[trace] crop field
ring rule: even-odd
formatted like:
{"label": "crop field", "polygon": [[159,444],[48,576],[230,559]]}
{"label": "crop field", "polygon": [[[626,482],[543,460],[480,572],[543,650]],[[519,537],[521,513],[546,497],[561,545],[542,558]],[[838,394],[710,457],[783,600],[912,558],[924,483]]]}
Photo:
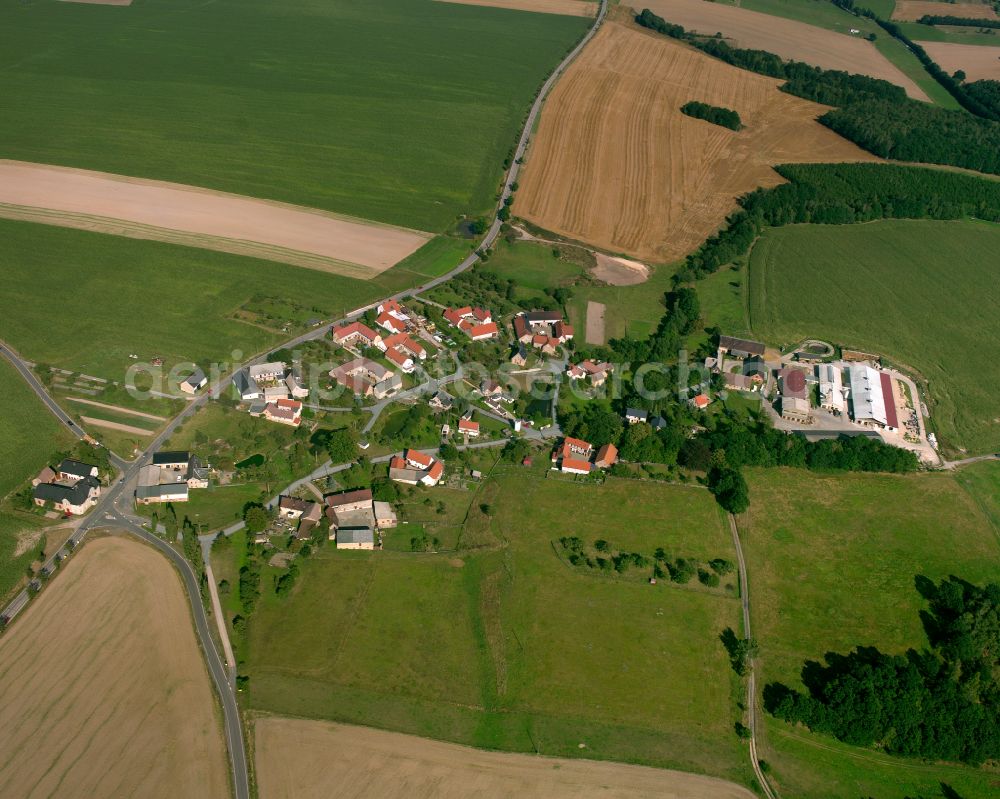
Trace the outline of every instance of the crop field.
{"label": "crop field", "polygon": [[[913,583],[919,574],[938,580],[952,573],[975,583],[995,579],[1000,563],[1000,538],[974,497],[951,474],[823,476],[796,470],[751,470],[747,475],[751,493],[751,510],[740,519],[752,597],[753,629],[760,646],[758,687],[775,680],[800,687],[800,672],[806,660],[819,660],[827,651],[846,652],[858,645],[874,645],[891,654],[927,645],[919,614],[924,604]],[[992,774],[963,767],[922,765],[861,750],[768,718],[766,759],[773,767],[778,789],[784,794],[811,797],[936,795],[938,781],[950,784],[964,797],[987,797]]]}
{"label": "crop field", "polygon": [[[728,531],[710,495],[702,489],[617,481],[601,487],[544,479],[548,469],[503,468],[464,501],[469,509],[458,551],[440,554],[403,552],[349,553],[324,547],[300,563],[300,577],[292,594],[283,600],[266,591],[251,621],[247,662],[249,707],[260,711],[369,725],[486,748],[674,767],[747,783],[745,756],[733,731],[739,690],[718,637],[727,626],[738,626],[738,598],[702,588],[590,573],[569,566],[552,550],[556,538],[575,534],[589,541],[606,535],[617,546],[651,554],[661,545],[676,557],[734,558]],[[572,492],[572,514],[566,514],[567,492]]]}
{"label": "crop field", "polygon": [[573,16],[594,17],[598,8],[595,0],[438,0],[442,2],[447,2],[468,5],[493,7],[512,10],[517,10],[553,14],[561,14]]}
{"label": "crop field", "polygon": [[934,2],[930,0],[896,0],[892,16],[892,20],[915,21],[926,15],[947,16],[977,19],[997,19],[997,14],[989,3],[981,2]]}
{"label": "crop field", "polygon": [[[726,64],[668,38],[615,23],[607,23],[568,70],[547,100],[514,206],[514,213],[541,227],[615,253],[622,253],[655,263],[671,262],[687,254],[721,226],[736,204],[735,198],[759,186],[772,186],[782,181],[770,166],[782,162],[875,160],[869,155],[814,121],[824,107],[778,91],[779,82]],[[693,99],[736,110],[746,127],[738,133],[682,114],[678,107]]]}
{"label": "crop field", "polygon": [[215,699],[193,630],[188,603],[177,575],[167,561],[152,549],[124,538],[103,538],[91,541],[65,565],[65,569],[0,640],[0,701],[5,709],[0,738],[5,756],[0,766],[0,795],[38,798],[64,793],[70,785],[74,795],[166,797],[229,794],[227,759]]}
{"label": "crop field", "polygon": [[[812,24],[767,13],[697,0],[636,0],[635,5],[651,10],[668,21],[709,36],[719,32],[739,46],[765,50],[787,59],[799,60],[823,68],[863,74],[889,81],[904,88],[908,95],[916,99],[927,100],[927,95],[912,78],[878,50],[872,43],[861,38],[819,27],[825,20],[804,15]],[[816,13],[830,15],[828,9]],[[772,1],[767,6],[781,5]]]}
{"label": "crop field", "polygon": [[979,222],[887,221],[861,225],[837,226],[792,226],[766,231],[754,248],[750,260],[749,295],[753,334],[775,344],[788,344],[806,337],[822,338],[849,347],[881,353],[893,361],[915,370],[929,384],[930,423],[947,452],[981,453],[1000,449],[1000,401],[992,390],[999,377],[1000,346],[994,333],[1000,306],[1000,282],[989,276],[1000,241],[1000,226]]}
{"label": "crop field", "polygon": [[263,258],[362,279],[373,277],[418,250],[432,236],[416,231],[376,224],[306,208],[181,185],[70,168],[0,160],[0,216],[138,238],[171,242]]}
{"label": "crop field", "polygon": [[[308,799],[338,795],[370,795],[394,799],[459,799],[473,794],[484,799],[503,799],[514,796],[543,796],[552,799],[750,799],[754,794],[735,784],[698,775],[619,764],[540,757],[532,755],[490,752],[379,730],[296,719],[262,717],[254,722],[256,769],[261,799]],[[334,750],[339,755],[331,760],[329,753]]]}
{"label": "crop field", "polygon": [[5,277],[5,311],[0,318],[0,336],[32,360],[122,381],[134,353],[144,362],[159,355],[167,369],[176,362],[231,361],[233,349],[246,355],[263,350],[285,337],[280,332],[228,318],[256,293],[271,294],[280,286],[284,295],[316,310],[317,317],[334,318],[384,292],[384,282],[362,281],[271,262],[162,243],[120,238],[101,234],[0,219],[0,269]]}
{"label": "crop field", "polygon": [[145,0],[126,9],[49,1],[0,8],[0,46],[6,64],[0,82],[7,109],[0,121],[0,157],[173,182],[315,208],[425,231],[440,232],[454,224],[457,213],[484,213],[492,202],[504,160],[539,84],[590,23],[583,17],[523,13],[421,0],[305,0],[294,5],[275,0]]}
{"label": "crop field", "polygon": [[966,73],[968,81],[983,80],[1000,80],[1000,48],[977,45],[945,42],[926,42],[921,44],[931,57],[935,61],[947,72],[952,74],[960,69]]}

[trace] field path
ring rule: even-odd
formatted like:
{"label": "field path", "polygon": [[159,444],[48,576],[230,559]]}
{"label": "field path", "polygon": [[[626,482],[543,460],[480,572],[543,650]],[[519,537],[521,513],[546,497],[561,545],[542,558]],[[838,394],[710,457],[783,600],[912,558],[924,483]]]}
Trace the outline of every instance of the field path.
{"label": "field path", "polygon": [[480,799],[517,799],[541,795],[549,799],[752,799],[754,794],[737,784],[702,775],[616,763],[488,751],[391,732],[317,721],[266,717],[255,721],[255,753],[260,799],[325,799],[330,796],[347,797],[377,796],[383,799],[461,799],[473,795]]}
{"label": "field path", "polygon": [[804,23],[742,8],[699,0],[630,0],[630,4],[640,9],[647,8],[667,21],[709,36],[719,31],[738,46],[768,51],[787,59],[802,61],[825,69],[846,71],[882,79],[902,87],[911,98],[931,102],[929,98],[917,84],[877,50],[873,44],[857,36],[851,36]]}
{"label": "field path", "polygon": [[0,217],[97,231],[135,238],[158,240],[274,260],[362,279],[371,278],[414,252],[431,238],[430,234],[341,216],[328,212],[184,185],[50,165],[0,160]]}
{"label": "field path", "polygon": [[106,409],[128,415],[131,415],[157,421],[167,421],[166,417],[156,415],[93,400],[77,397],[67,397],[68,400],[75,402]]}
{"label": "field path", "polygon": [[137,435],[147,436],[151,435],[156,431],[141,428],[121,423],[87,416],[81,416],[81,420],[85,423],[99,427]]}
{"label": "field path", "polygon": [[130,796],[157,797],[229,795],[225,750],[205,665],[194,635],[186,598],[174,569],[154,549],[124,538],[110,537],[88,542],[0,642],[0,699],[5,721],[0,727],[0,795],[9,797],[86,796]]}

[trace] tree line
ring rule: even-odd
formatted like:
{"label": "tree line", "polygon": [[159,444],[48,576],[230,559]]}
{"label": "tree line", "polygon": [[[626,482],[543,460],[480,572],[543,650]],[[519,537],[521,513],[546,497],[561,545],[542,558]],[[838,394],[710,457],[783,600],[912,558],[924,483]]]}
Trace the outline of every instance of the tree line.
{"label": "tree line", "polygon": [[681,112],[689,116],[703,120],[736,131],[742,130],[743,126],[738,112],[733,110],[697,101],[690,101],[679,108]]}
{"label": "tree line", "polygon": [[920,613],[931,646],[921,651],[909,649],[902,655],[885,654],[875,647],[859,647],[847,654],[826,653],[825,664],[807,663],[801,672],[806,693],[775,682],[764,688],[765,709],[777,717],[793,723],[799,723],[853,745],[875,747],[896,755],[959,761],[975,765],[1000,756],[1000,584],[977,586],[952,576],[936,584],[924,576],[916,578],[917,589],[928,602],[928,609]]}
{"label": "tree line", "polygon": [[980,18],[959,17],[946,15],[933,15],[925,14],[916,21],[920,24],[934,26],[940,25],[951,26],[958,26],[996,29],[1000,28],[1000,20]]}
{"label": "tree line", "polygon": [[794,61],[787,61],[768,51],[735,48],[718,38],[701,37],[666,21],[646,9],[635,18],[638,24],[685,42],[734,66],[784,80],[780,90],[836,108],[819,118],[820,122],[861,147],[881,157],[957,166],[1000,175],[1000,113],[994,105],[981,99],[984,90],[968,91],[958,79],[945,73],[919,45],[909,40],[895,24],[881,19],[864,9],[847,9],[859,15],[868,16],[911,49],[928,71],[971,114],[939,108],[907,97],[903,89],[886,81],[836,70],[827,70]]}

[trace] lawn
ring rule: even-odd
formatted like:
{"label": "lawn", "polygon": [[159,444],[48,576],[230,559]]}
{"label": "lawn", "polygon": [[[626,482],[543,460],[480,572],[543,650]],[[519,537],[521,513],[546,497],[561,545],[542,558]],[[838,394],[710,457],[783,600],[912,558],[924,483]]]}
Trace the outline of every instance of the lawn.
{"label": "lawn", "polygon": [[749,287],[751,326],[756,337],[774,344],[789,344],[807,337],[824,338],[838,344],[884,354],[891,361],[915,370],[929,385],[930,424],[947,452],[967,451],[973,454],[1000,449],[1000,400],[993,388],[1000,378],[1000,343],[995,334],[1000,305],[1000,282],[996,273],[996,253],[1000,245],[1000,226],[981,222],[889,221],[861,225],[837,226],[803,225],[768,230],[751,253]]}
{"label": "lawn", "polygon": [[[401,552],[345,553],[326,546],[301,563],[300,579],[290,597],[279,599],[267,591],[251,623],[248,704],[253,709],[373,725],[490,748],[647,763],[713,774],[748,783],[746,756],[733,732],[739,687],[732,677],[718,635],[726,626],[738,626],[738,600],[670,584],[584,574],[566,565],[553,550],[552,541],[565,534],[614,539],[615,544],[651,554],[658,545],[694,558],[733,557],[729,533],[710,495],[701,489],[612,480],[600,487],[545,479],[547,470],[507,466],[479,486],[478,493],[447,498],[445,520],[460,520],[472,502],[459,551],[440,555]],[[410,506],[402,515],[419,523],[435,516]]]}
{"label": "lawn", "polygon": [[410,0],[302,0],[291,4],[274,0],[144,0],[124,9],[51,1],[5,4],[0,9],[0,51],[5,55],[0,90],[6,101],[0,124],[0,157],[65,165],[177,182],[294,203],[434,232],[450,227],[459,213],[483,213],[492,203],[506,155],[540,83],[591,23],[588,19]]}
{"label": "lawn", "polygon": [[[846,652],[859,645],[873,645],[890,654],[927,645],[918,613],[925,606],[913,583],[918,574],[938,580],[952,573],[975,583],[995,579],[1000,567],[1000,540],[978,504],[949,473],[903,476],[847,474],[824,476],[796,470],[751,470],[747,475],[751,493],[751,510],[740,522],[751,590],[752,626],[760,647],[758,687],[777,680],[798,688],[804,661],[821,659],[827,651]],[[838,744],[835,740],[767,719],[767,746],[762,755],[774,768],[779,790],[786,795],[815,797],[937,795],[937,782],[952,784],[965,797],[986,797],[988,780],[982,771],[958,767],[929,767]]]}

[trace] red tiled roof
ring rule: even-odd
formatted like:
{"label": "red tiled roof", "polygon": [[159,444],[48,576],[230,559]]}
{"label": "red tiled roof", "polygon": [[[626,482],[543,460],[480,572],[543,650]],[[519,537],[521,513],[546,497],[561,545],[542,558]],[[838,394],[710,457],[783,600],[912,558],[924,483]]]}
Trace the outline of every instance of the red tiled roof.
{"label": "red tiled roof", "polygon": [[562,469],[573,469],[581,471],[589,472],[591,468],[591,464],[587,461],[570,458],[564,458],[562,462]]}
{"label": "red tiled roof", "polygon": [[374,341],[378,336],[378,334],[362,322],[357,321],[334,330],[333,335],[335,339],[340,340],[356,335],[360,335],[370,341]]}
{"label": "red tiled roof", "polygon": [[886,414],[887,426],[894,428],[898,428],[898,418],[895,401],[892,389],[891,376],[885,372],[881,372],[880,377]]}
{"label": "red tiled roof", "polygon": [[589,452],[593,448],[590,443],[573,437],[565,437],[563,445]]}
{"label": "red tiled roof", "polygon": [[473,314],[470,305],[455,309],[449,308],[444,311],[443,317],[453,325],[458,326],[462,318]]}
{"label": "red tiled roof", "polygon": [[442,462],[436,460],[431,466],[428,471],[428,476],[436,480],[440,478],[443,473],[444,469]]}
{"label": "red tiled roof", "polygon": [[379,312],[387,313],[392,311],[401,312],[403,307],[394,299],[389,299],[378,306]]}
{"label": "red tiled roof", "polygon": [[536,347],[541,347],[548,343],[550,337],[540,334],[536,334],[532,336],[532,345]]}
{"label": "red tiled roof", "polygon": [[699,394],[693,398],[693,402],[696,407],[701,408],[705,408],[710,402],[710,398],[705,394]]}
{"label": "red tiled roof", "polygon": [[409,449],[405,451],[405,459],[419,465],[423,468],[429,467],[434,461],[434,460],[431,456],[413,449]]}
{"label": "red tiled roof", "polygon": [[458,425],[460,431],[466,430],[471,431],[478,432],[480,428],[480,424],[471,420],[460,419]]}
{"label": "red tiled roof", "polygon": [[405,366],[406,362],[411,360],[408,355],[407,355],[397,348],[389,348],[385,354],[388,359],[401,366]]}
{"label": "red tiled roof", "polygon": [[601,447],[596,456],[595,463],[599,465],[610,466],[617,462],[618,450],[614,444],[608,443]]}
{"label": "red tiled roof", "polygon": [[513,325],[516,337],[519,339],[525,338],[526,336],[531,335],[531,329],[523,315],[514,316]]}
{"label": "red tiled roof", "polygon": [[408,468],[407,465],[406,459],[401,456],[393,456],[390,462],[390,469],[403,469]]}
{"label": "red tiled roof", "polygon": [[477,307],[472,309],[472,314],[479,322],[486,322],[491,320],[492,318],[491,312],[487,309]]}
{"label": "red tiled roof", "polygon": [[295,411],[301,411],[302,407],[302,403],[300,401],[289,399],[278,399],[276,403],[279,407],[291,409]]}
{"label": "red tiled roof", "polygon": [[492,336],[498,334],[498,329],[496,324],[492,322],[488,322],[486,323],[472,326],[466,331],[471,338],[477,338],[485,336]]}
{"label": "red tiled roof", "polygon": [[327,505],[334,507],[364,501],[370,501],[373,497],[370,489],[357,489],[328,495],[324,498]]}
{"label": "red tiled roof", "polygon": [[388,326],[398,333],[405,330],[405,324],[398,319],[387,312],[384,312],[378,316],[376,320],[377,324],[384,326]]}

